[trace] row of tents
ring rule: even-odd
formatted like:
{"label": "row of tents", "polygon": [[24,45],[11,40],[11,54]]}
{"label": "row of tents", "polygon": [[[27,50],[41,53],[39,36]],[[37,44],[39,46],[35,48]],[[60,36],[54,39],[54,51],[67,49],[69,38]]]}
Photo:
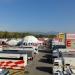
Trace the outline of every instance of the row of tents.
{"label": "row of tents", "polygon": [[32,36],[27,36],[21,39],[13,39],[15,38],[8,40],[10,39],[0,39],[0,44],[4,44],[5,45],[6,44],[11,46],[22,45],[35,45],[40,44],[41,46],[44,42],[44,40],[39,40],[35,37],[31,35]]}

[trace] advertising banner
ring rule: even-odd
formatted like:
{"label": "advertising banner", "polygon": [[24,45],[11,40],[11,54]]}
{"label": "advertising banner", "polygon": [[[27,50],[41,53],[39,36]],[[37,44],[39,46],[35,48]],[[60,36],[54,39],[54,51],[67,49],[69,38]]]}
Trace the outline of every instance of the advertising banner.
{"label": "advertising banner", "polygon": [[65,33],[59,33],[59,42],[61,45],[65,45]]}
{"label": "advertising banner", "polygon": [[66,47],[69,48],[75,49],[75,39],[67,39],[66,42]]}
{"label": "advertising banner", "polygon": [[66,39],[75,39],[75,34],[69,33],[66,34]]}

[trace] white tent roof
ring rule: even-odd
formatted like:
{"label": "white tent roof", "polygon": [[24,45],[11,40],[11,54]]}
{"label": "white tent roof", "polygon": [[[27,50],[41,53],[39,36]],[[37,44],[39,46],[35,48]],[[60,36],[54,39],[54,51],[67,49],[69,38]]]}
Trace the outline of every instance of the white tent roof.
{"label": "white tent roof", "polygon": [[30,43],[38,43],[38,39],[36,37],[32,36],[26,36],[23,40],[23,42]]}
{"label": "white tent roof", "polygon": [[8,41],[7,40],[7,44],[12,46],[15,45],[13,46],[17,45],[18,41],[16,39],[12,39]]}

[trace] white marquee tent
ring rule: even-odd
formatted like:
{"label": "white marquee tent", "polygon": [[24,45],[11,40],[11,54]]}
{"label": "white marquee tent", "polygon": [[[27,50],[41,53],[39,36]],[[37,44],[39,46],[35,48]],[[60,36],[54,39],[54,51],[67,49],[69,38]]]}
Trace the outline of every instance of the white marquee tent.
{"label": "white marquee tent", "polygon": [[28,36],[24,37],[23,42],[23,44],[27,45],[38,44],[38,39],[35,37],[31,35],[32,36]]}
{"label": "white marquee tent", "polygon": [[12,39],[8,41],[7,40],[7,44],[13,46],[17,45],[18,41],[16,39]]}

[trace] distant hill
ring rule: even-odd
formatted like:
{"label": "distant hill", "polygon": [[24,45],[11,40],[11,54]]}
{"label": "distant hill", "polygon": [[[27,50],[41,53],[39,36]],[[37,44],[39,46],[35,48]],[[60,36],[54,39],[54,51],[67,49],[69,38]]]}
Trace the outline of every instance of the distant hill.
{"label": "distant hill", "polygon": [[60,32],[56,32],[52,31],[51,32],[47,32],[47,34],[51,34],[55,35],[59,33]]}
{"label": "distant hill", "polygon": [[35,34],[40,35],[38,34],[45,35],[51,35],[49,34],[54,35],[55,35],[59,33],[60,32],[49,31],[51,32],[30,32],[28,33]]}

